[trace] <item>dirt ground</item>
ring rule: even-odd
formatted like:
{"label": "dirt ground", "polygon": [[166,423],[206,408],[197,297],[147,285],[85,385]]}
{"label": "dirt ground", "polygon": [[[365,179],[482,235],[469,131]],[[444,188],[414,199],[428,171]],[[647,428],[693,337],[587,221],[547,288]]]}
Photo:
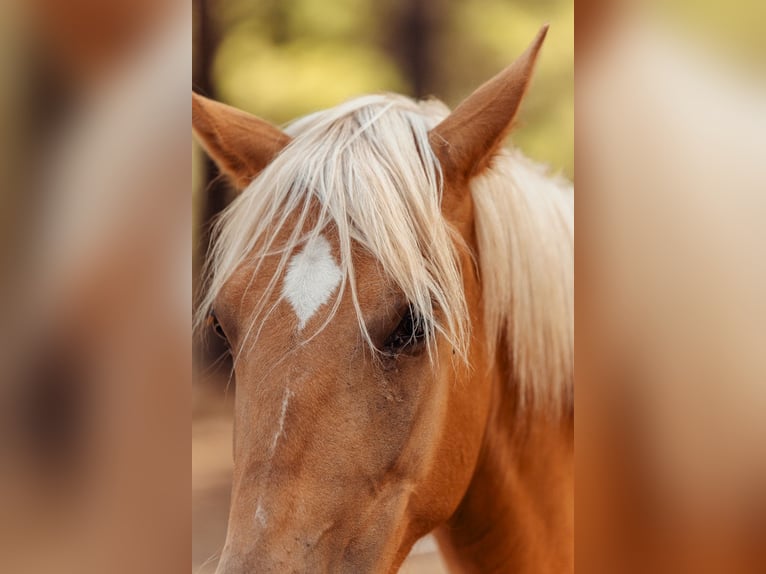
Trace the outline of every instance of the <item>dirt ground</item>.
{"label": "dirt ground", "polygon": [[[192,572],[198,574],[212,574],[215,570],[219,551],[224,541],[228,511],[231,467],[232,392],[225,394],[214,387],[198,383],[195,387],[192,423]],[[400,571],[401,574],[447,574],[446,569],[431,538],[426,538],[418,543]]]}

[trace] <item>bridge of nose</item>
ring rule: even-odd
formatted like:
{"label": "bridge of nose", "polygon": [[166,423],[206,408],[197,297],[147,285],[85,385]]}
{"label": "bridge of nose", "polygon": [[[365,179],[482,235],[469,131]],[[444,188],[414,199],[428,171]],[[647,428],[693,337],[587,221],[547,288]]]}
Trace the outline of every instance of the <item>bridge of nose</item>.
{"label": "bridge of nose", "polygon": [[287,514],[280,523],[270,523],[259,533],[242,534],[235,536],[237,543],[228,543],[216,574],[265,573],[337,574],[341,573],[378,572],[376,565],[383,553],[382,540],[369,531],[386,522],[384,518],[365,524],[359,523],[359,515],[352,512],[348,517],[335,519],[320,517],[315,521],[304,525],[296,526]]}

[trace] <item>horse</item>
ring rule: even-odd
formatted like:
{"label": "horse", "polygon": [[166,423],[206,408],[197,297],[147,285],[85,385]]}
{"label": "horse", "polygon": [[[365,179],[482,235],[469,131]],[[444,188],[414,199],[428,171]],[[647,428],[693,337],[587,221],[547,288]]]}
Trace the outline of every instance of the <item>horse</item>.
{"label": "horse", "polygon": [[194,326],[222,337],[232,354],[235,389],[232,498],[226,540],[217,570],[218,574],[303,572],[396,573],[416,541],[432,532],[452,572],[564,572],[573,570],[573,189],[568,182],[502,145],[519,109],[547,31],[545,26],[519,58],[451,111],[438,100],[417,101],[398,95],[368,95],[299,119],[283,130],[258,117],[192,93],[192,118],[195,135],[239,193],[216,221]]}

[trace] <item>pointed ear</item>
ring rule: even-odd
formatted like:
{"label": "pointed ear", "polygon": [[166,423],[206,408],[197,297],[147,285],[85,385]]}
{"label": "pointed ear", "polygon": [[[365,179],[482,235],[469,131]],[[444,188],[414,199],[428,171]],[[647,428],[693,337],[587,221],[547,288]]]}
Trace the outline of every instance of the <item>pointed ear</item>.
{"label": "pointed ear", "polygon": [[486,168],[492,156],[500,146],[510,130],[515,116],[528,86],[538,54],[548,30],[547,24],[540,31],[524,53],[507,68],[480,87],[457,107],[453,112],[431,131],[430,140],[448,179],[472,178]]}
{"label": "pointed ear", "polygon": [[273,159],[291,140],[289,136],[276,127],[265,121],[239,110],[203,97],[192,91],[192,127],[202,146],[239,191],[245,188]]}

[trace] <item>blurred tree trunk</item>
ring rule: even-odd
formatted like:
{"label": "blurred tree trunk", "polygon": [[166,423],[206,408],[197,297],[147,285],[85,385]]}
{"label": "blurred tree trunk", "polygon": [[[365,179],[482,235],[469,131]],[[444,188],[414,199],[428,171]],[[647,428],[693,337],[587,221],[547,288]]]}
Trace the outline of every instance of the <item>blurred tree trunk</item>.
{"label": "blurred tree trunk", "polygon": [[[199,226],[194,234],[197,240],[193,247],[193,282],[192,286],[195,300],[201,286],[201,271],[211,238],[211,224],[216,215],[226,206],[230,190],[225,180],[218,176],[218,169],[210,158],[204,153],[202,160],[200,193],[197,199],[201,203],[196,211],[198,218],[195,223]],[[211,72],[214,58],[221,37],[212,13],[211,6],[214,2],[210,0],[192,0],[195,20],[195,34],[193,50],[193,90],[211,98],[216,98],[216,92]],[[194,346],[195,356],[201,365],[218,364],[217,359],[227,352],[218,339],[212,338],[208,344],[204,344],[195,337]]]}
{"label": "blurred tree trunk", "polygon": [[[193,89],[210,98],[216,98],[216,92],[211,73],[216,50],[221,37],[212,16],[211,0],[192,0],[195,20],[195,38],[193,70]],[[197,243],[194,247],[194,287],[198,288],[200,277],[200,262],[204,260],[210,239],[210,225],[213,219],[226,205],[228,190],[225,182],[217,177],[218,171],[211,159],[205,154],[203,161],[201,190],[199,200],[202,204],[199,210],[199,230]]]}
{"label": "blurred tree trunk", "polygon": [[390,52],[403,72],[411,88],[413,97],[421,98],[432,94],[436,87],[436,65],[434,54],[436,40],[441,32],[446,11],[443,0],[399,0],[388,7],[384,20],[391,23],[387,28],[391,31],[385,41]]}

